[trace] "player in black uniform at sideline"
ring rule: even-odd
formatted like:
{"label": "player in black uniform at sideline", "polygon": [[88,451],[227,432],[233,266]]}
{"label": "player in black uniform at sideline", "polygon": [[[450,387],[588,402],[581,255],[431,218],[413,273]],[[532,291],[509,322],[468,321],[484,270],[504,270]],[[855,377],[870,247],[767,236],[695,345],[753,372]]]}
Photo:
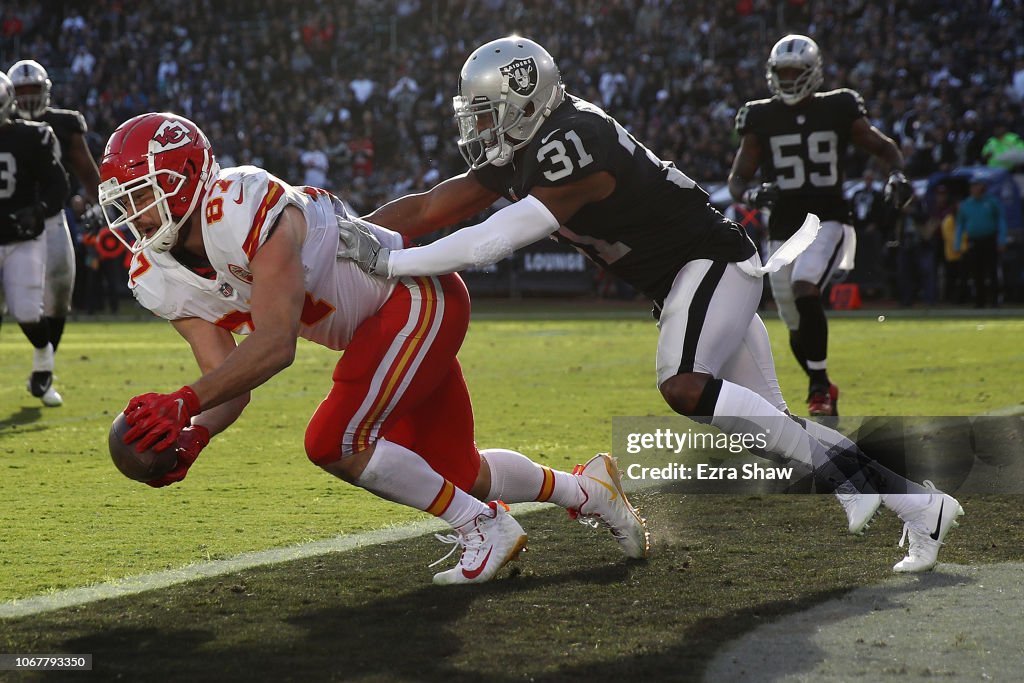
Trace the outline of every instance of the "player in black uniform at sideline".
{"label": "player in black uniform at sideline", "polygon": [[[99,175],[95,161],[86,143],[87,124],[79,111],[50,107],[50,93],[52,84],[44,67],[34,60],[22,60],[15,63],[7,73],[15,88],[17,115],[22,119],[47,123],[58,139],[61,162],[67,172],[77,178],[85,199],[94,206],[89,213],[95,225],[99,225],[97,194]],[[45,231],[46,251],[46,280],[44,298],[45,320],[52,350],[56,354],[70,308],[75,279],[75,257],[73,244],[64,213],[60,213],[47,219]],[[46,406],[62,405],[63,399],[52,385],[41,398]]]}
{"label": "player in black uniform at sideline", "polygon": [[0,73],[0,281],[7,307],[35,349],[33,369],[29,382],[30,392],[42,400],[52,388],[53,356],[46,323],[43,316],[46,246],[42,235],[46,219],[60,212],[68,189],[67,178],[60,164],[57,141],[51,128],[44,123],[28,122],[14,119],[15,97],[14,87],[6,75]]}
{"label": "player in black uniform at sideline", "polygon": [[[338,256],[355,259],[367,272],[384,277],[437,274],[494,263],[526,245],[550,236],[575,246],[600,265],[652,298],[660,314],[657,359],[658,386],[667,404],[681,415],[706,417],[723,432],[764,434],[768,452],[806,463],[819,481],[835,487],[853,533],[862,532],[882,502],[904,519],[911,542],[908,555],[893,569],[917,573],[934,567],[941,539],[962,509],[954,499],[896,476],[865,460],[851,441],[823,425],[790,418],[777,381],[767,333],[756,312],[764,274],[786,265],[815,238],[818,221],[813,216],[764,266],[744,230],[709,206],[707,193],[669,162],[657,158],[600,108],[565,93],[554,59],[537,43],[515,36],[486,43],[471,54],[460,73],[459,95],[452,100],[460,130],[459,147],[470,166],[468,173],[444,181],[427,192],[395,199],[365,218],[413,237],[464,221],[503,197],[514,202],[477,225],[462,229],[426,246],[400,250],[387,250],[357,221],[339,223],[342,245]],[[507,463],[506,478],[514,477],[515,468]],[[880,485],[863,486],[869,476]]]}
{"label": "player in black uniform at sideline", "polygon": [[[851,257],[856,243],[850,223],[849,208],[843,194],[844,169],[850,141],[879,159],[892,171],[885,189],[887,200],[898,209],[911,200],[911,189],[901,171],[905,163],[897,145],[870,124],[861,96],[848,88],[818,93],[823,80],[821,55],[816,43],[806,36],[790,34],[778,41],[770,52],[766,75],[772,98],[747,102],[736,114],[736,129],[742,140],[729,177],[729,190],[735,200],[769,210],[769,254],[799,228],[808,212],[818,215],[822,223],[817,239],[792,263],[769,276],[780,317],[790,330],[790,347],[809,378],[808,407],[809,415],[837,415],[838,387],[830,381],[827,371],[828,326],[821,293],[848,249]],[[759,166],[763,184],[747,189]]]}

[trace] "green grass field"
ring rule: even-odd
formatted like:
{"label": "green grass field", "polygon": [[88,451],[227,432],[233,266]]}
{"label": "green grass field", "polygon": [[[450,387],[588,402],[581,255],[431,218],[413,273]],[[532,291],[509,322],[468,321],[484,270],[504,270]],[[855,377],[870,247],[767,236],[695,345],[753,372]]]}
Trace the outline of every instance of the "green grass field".
{"label": "green grass field", "polygon": [[[516,577],[467,590],[434,589],[425,565],[444,552],[432,538],[280,565],[3,623],[0,651],[103,652],[105,678],[169,680],[153,665],[182,667],[180,680],[245,680],[246,665],[280,680],[524,680],[610,680],[613,675],[692,680],[720,642],[760,622],[888,575],[900,529],[892,517],[878,524],[868,539],[840,536],[841,511],[822,497],[640,496],[654,534],[654,557],[646,563],[623,562],[610,539],[594,539],[555,510],[525,517],[532,544]],[[159,491],[123,478],[110,463],[105,436],[113,416],[138,392],[172,390],[195,378],[196,369],[184,342],[165,323],[70,324],[58,358],[59,385],[67,404],[46,410],[24,390],[31,349],[10,324],[0,340],[0,601],[420,519],[424,515],[384,502],[330,477],[306,461],[301,444],[306,421],[327,389],[336,354],[302,342],[295,365],[260,389],[240,422],[210,445],[183,483]],[[611,445],[611,416],[668,414],[654,386],[655,326],[637,311],[560,320],[475,318],[460,357],[474,398],[480,447],[510,446],[554,467],[566,468]],[[1024,319],[889,320],[880,324],[872,318],[833,320],[830,364],[845,415],[969,415],[1006,408],[1018,402]],[[1015,502],[995,498],[968,508],[972,534],[958,535],[941,560],[968,563],[1023,558],[1024,518]],[[802,412],[805,382],[788,353],[781,324],[768,318],[783,390],[796,413]],[[493,629],[508,635],[486,665],[473,655],[472,643]],[[389,640],[404,648],[400,663],[381,650]]]}
{"label": "green grass field", "polygon": [[[195,378],[196,369],[188,349],[167,324],[154,323],[70,324],[58,358],[59,386],[67,401],[61,409],[45,409],[26,392],[21,378],[30,372],[30,347],[9,324],[0,339],[0,376],[10,379],[0,386],[0,468],[3,494],[0,503],[0,601],[260,549],[400,523],[419,516],[331,478],[306,460],[301,444],[306,420],[327,390],[336,353],[302,342],[294,366],[256,391],[251,406],[235,426],[212,442],[184,483],[158,491],[125,479],[113,468],[106,450],[106,432],[113,417],[135,393],[172,390]],[[654,384],[653,361],[657,329],[647,320],[634,315],[616,320],[475,320],[460,357],[473,395],[481,447],[510,446],[553,466],[566,468],[610,446],[611,416],[667,414]],[[922,415],[973,414],[1005,407],[1018,396],[1018,377],[1007,369],[1023,365],[1024,320],[891,321],[840,320],[833,323],[832,373],[843,386],[842,409],[848,415]],[[768,319],[783,388],[792,406],[801,409],[805,384],[784,346],[781,324]]]}

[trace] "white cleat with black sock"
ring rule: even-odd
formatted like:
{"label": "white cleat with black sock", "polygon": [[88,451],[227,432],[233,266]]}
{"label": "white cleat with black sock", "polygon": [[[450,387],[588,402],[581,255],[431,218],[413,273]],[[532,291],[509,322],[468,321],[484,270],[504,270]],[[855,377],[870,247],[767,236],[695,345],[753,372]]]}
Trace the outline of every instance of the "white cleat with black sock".
{"label": "white cleat with black sock", "polygon": [[34,371],[28,381],[28,390],[35,397],[40,399],[45,406],[50,407],[58,407],[64,404],[62,397],[53,386],[53,374],[49,371]]}
{"label": "white cleat with black sock", "polygon": [[59,407],[64,403],[61,396],[53,387],[54,352],[51,343],[43,348],[34,349],[33,371],[28,380],[28,390],[35,397],[40,399],[46,407]]}

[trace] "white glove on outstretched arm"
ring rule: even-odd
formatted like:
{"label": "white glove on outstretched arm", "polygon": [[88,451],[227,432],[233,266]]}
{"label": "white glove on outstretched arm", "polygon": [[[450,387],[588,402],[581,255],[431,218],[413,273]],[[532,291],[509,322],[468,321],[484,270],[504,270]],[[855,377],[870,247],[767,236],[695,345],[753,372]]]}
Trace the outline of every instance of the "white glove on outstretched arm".
{"label": "white glove on outstretched arm", "polygon": [[357,230],[348,228],[349,221],[339,220],[342,242],[347,246],[338,254],[356,261],[366,272],[384,277],[394,277],[445,274],[471,267],[480,267],[494,263],[510,255],[517,249],[537,241],[555,232],[559,227],[558,221],[542,202],[531,196],[527,197],[498,211],[482,223],[459,230],[426,246],[397,250],[391,250],[381,246],[374,236],[364,228]]}

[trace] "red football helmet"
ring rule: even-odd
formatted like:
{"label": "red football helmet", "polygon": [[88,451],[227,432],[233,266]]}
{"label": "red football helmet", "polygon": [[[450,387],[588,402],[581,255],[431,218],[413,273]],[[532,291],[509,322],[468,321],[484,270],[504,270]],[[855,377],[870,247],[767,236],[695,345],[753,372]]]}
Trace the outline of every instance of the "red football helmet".
{"label": "red football helmet", "polygon": [[[197,208],[215,180],[219,170],[208,139],[193,121],[171,113],[148,113],[130,119],[117,128],[107,143],[100,167],[99,199],[111,231],[134,253],[150,247],[158,252],[165,252],[174,245],[180,228]],[[136,228],[133,221],[153,207],[157,207],[161,220],[160,227],[148,235]]]}

